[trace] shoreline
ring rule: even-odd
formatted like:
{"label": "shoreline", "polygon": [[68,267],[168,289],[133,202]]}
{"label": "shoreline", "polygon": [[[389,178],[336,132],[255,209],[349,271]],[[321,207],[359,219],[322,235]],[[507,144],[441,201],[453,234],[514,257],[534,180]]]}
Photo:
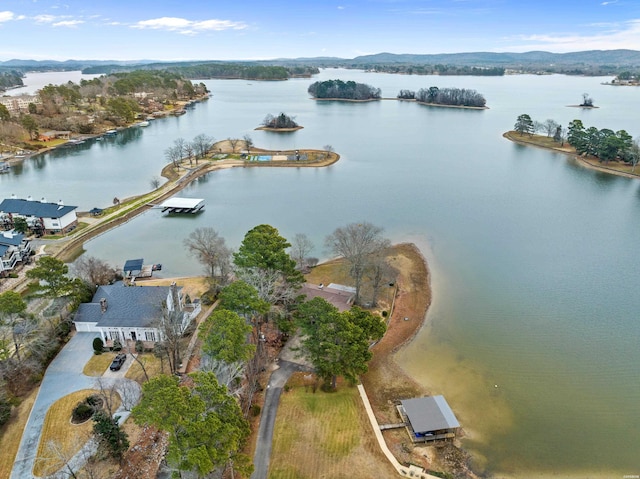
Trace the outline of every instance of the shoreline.
{"label": "shoreline", "polygon": [[[79,231],[77,236],[66,237],[46,245],[46,250],[55,250],[51,255],[66,262],[71,260],[77,256],[77,252],[82,250],[83,244],[100,235],[129,221],[144,212],[152,208],[154,204],[162,201],[176,194],[187,186],[194,180],[213,171],[238,167],[305,167],[323,167],[332,165],[340,159],[340,155],[332,152],[327,159],[318,161],[283,162],[250,162],[238,159],[202,160],[200,164],[193,168],[186,167],[188,160],[182,159],[181,166],[183,173],[178,174],[171,163],[162,168],[161,175],[169,181],[157,189],[124,200],[120,206],[96,222]],[[229,141],[223,140],[212,145],[212,149],[224,154],[234,154]],[[257,152],[275,154],[279,152],[258,148],[253,148]],[[304,152],[322,150],[299,150]],[[80,215],[87,212],[79,212]]]}
{"label": "shoreline", "polygon": [[526,141],[526,137],[516,137],[516,132],[511,130],[506,132],[502,135],[505,139],[524,146],[531,146],[567,155],[579,165],[585,168],[600,172],[628,178],[635,179],[640,179],[640,167],[638,167],[638,172],[627,172],[604,166],[599,163],[599,160],[586,157],[579,156],[573,147],[568,146],[564,147],[552,147],[539,144],[532,141]]}
{"label": "shoreline", "polygon": [[432,107],[436,107],[460,109],[479,110],[487,110],[490,108],[486,106],[481,107],[461,105],[452,105],[432,103],[420,102],[415,99],[409,99],[393,97],[385,97],[368,99],[362,100],[354,99],[332,98],[315,98],[311,97],[312,100],[319,101],[331,101],[354,102],[362,102],[385,101],[396,101],[413,102],[422,105]]}
{"label": "shoreline", "polygon": [[291,128],[278,128],[263,126],[258,127],[254,128],[254,130],[258,130],[274,132],[278,133],[283,132],[283,133],[288,132],[294,132],[304,128],[303,126],[299,126]]}

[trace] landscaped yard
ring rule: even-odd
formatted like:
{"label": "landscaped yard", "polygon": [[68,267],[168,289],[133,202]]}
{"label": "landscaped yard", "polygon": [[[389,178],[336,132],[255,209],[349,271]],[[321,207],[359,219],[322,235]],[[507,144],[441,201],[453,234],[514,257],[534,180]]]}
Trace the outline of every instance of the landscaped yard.
{"label": "landscaped yard", "polygon": [[[46,413],[33,472],[37,476],[45,476],[55,472],[64,465],[59,456],[72,457],[90,437],[94,421],[90,419],[81,424],[71,424],[72,409],[80,402],[84,401],[88,396],[96,394],[97,390],[81,390],[65,396],[54,403]],[[112,407],[114,411],[120,406],[119,396]],[[56,448],[61,454],[54,453],[50,445],[54,443]]]}
{"label": "landscaped yard", "polygon": [[[144,353],[139,356],[139,358],[143,365],[150,379],[163,373],[165,374],[169,374],[170,370],[168,362],[166,358],[162,361],[152,353]],[[131,365],[125,376],[126,378],[134,380],[141,384],[146,381],[146,379],[142,368],[138,362],[134,360]]]}
{"label": "landscaped yard", "polygon": [[331,393],[322,392],[319,388],[313,393],[312,378],[299,373],[292,377],[288,384],[291,389],[282,394],[274,431],[273,446],[269,475],[269,479],[293,479],[326,477],[331,478],[368,479],[374,477],[393,477],[397,474],[386,461],[380,451],[361,403],[357,388],[340,383],[337,392]]}
{"label": "landscaped yard", "polygon": [[86,364],[83,370],[83,374],[94,377],[98,377],[102,375],[109,367],[111,363],[117,354],[118,353],[113,352],[114,353],[110,352],[92,356],[90,360]]}

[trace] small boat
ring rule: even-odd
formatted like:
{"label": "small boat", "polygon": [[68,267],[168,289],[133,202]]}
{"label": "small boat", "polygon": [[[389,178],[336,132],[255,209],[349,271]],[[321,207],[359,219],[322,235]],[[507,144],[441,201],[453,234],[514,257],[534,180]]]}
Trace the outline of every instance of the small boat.
{"label": "small boat", "polygon": [[86,141],[78,139],[77,139],[71,139],[67,141],[67,145],[71,146],[76,145],[82,144]]}
{"label": "small boat", "polygon": [[105,133],[106,136],[112,136],[117,134],[117,130],[113,129],[109,130],[108,129]]}
{"label": "small boat", "polygon": [[149,126],[150,122],[145,120],[146,121],[142,121],[137,124],[137,125],[141,127],[145,127]]}
{"label": "small boat", "polygon": [[186,114],[186,111],[183,109],[179,110],[174,111],[174,115],[178,116]]}
{"label": "small boat", "polygon": [[8,163],[4,162],[0,162],[0,174],[5,173],[9,173],[10,167],[10,166]]}
{"label": "small boat", "polygon": [[155,117],[150,115],[151,116],[147,116],[146,119],[147,121],[151,121],[155,119]]}

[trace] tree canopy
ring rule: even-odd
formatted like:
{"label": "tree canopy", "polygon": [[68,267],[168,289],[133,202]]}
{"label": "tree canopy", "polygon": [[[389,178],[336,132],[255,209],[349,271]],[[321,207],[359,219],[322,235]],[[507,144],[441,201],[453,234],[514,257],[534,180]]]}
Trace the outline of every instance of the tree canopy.
{"label": "tree canopy", "polygon": [[255,345],[248,343],[249,336],[253,328],[246,321],[235,312],[218,308],[207,319],[201,329],[201,338],[203,341],[202,350],[213,358],[229,363],[242,362],[249,360],[255,351]]}
{"label": "tree canopy", "polygon": [[534,133],[534,122],[528,114],[522,114],[517,117],[516,122],[514,126],[514,130],[522,135],[526,133],[530,135]]}
{"label": "tree canopy", "polygon": [[339,99],[360,100],[379,99],[381,96],[381,90],[366,84],[358,83],[351,81],[345,81],[339,80],[335,80],[317,81],[309,86],[308,91],[314,98],[327,99]]}
{"label": "tree canopy", "polygon": [[43,256],[38,260],[37,265],[26,273],[27,277],[32,279],[36,279],[40,281],[40,286],[46,296],[57,297],[66,295],[71,292],[73,284],[71,280],[66,276],[68,272],[68,266],[62,261],[50,256]]}
{"label": "tree canopy", "polygon": [[[228,394],[224,386],[219,385],[213,373],[197,372],[189,374],[193,387],[179,384],[179,379],[173,376],[159,376],[142,385],[142,398],[139,404],[132,409],[132,416],[139,425],[153,425],[169,434],[169,445],[166,462],[180,471],[191,471],[201,478],[232,460],[232,465],[247,464],[247,460],[239,452],[249,433],[248,423],[243,417],[238,403]],[[250,467],[240,473],[251,474]]]}
{"label": "tree canopy", "polygon": [[352,383],[356,382],[359,375],[367,372],[367,364],[373,355],[369,349],[371,341],[381,339],[386,329],[384,322],[377,316],[358,307],[354,307],[348,311],[341,312],[322,298],[317,297],[299,306],[296,315],[297,321],[304,335],[302,343],[302,349],[314,366],[317,374],[326,384],[330,384],[335,390],[337,377],[342,376]]}

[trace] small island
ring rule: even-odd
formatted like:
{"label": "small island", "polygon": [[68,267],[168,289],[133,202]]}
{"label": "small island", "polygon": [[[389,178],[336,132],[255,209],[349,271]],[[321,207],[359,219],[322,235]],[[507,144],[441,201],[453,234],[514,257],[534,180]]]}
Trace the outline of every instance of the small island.
{"label": "small island", "polygon": [[486,104],[486,99],[479,93],[475,90],[471,89],[447,88],[440,88],[433,86],[426,89],[421,89],[416,92],[409,90],[402,90],[397,94],[397,99],[402,100],[416,101],[421,104],[429,106],[448,107],[479,109],[487,109]]}
{"label": "small island", "polygon": [[310,85],[308,89],[309,94],[316,100],[329,100],[352,101],[372,101],[381,99],[381,89],[369,85],[352,81],[345,82],[341,80],[328,80],[326,81],[318,81]]}
{"label": "small island", "polygon": [[265,117],[260,127],[255,128],[255,130],[260,130],[278,132],[292,132],[304,128],[297,123],[296,123],[293,117],[281,112],[280,114],[276,116],[269,114]]}
{"label": "small island", "polygon": [[596,106],[595,107],[593,98],[587,93],[582,93],[583,101],[578,105],[567,105],[570,107],[580,108],[587,109],[591,109],[600,108]]}

